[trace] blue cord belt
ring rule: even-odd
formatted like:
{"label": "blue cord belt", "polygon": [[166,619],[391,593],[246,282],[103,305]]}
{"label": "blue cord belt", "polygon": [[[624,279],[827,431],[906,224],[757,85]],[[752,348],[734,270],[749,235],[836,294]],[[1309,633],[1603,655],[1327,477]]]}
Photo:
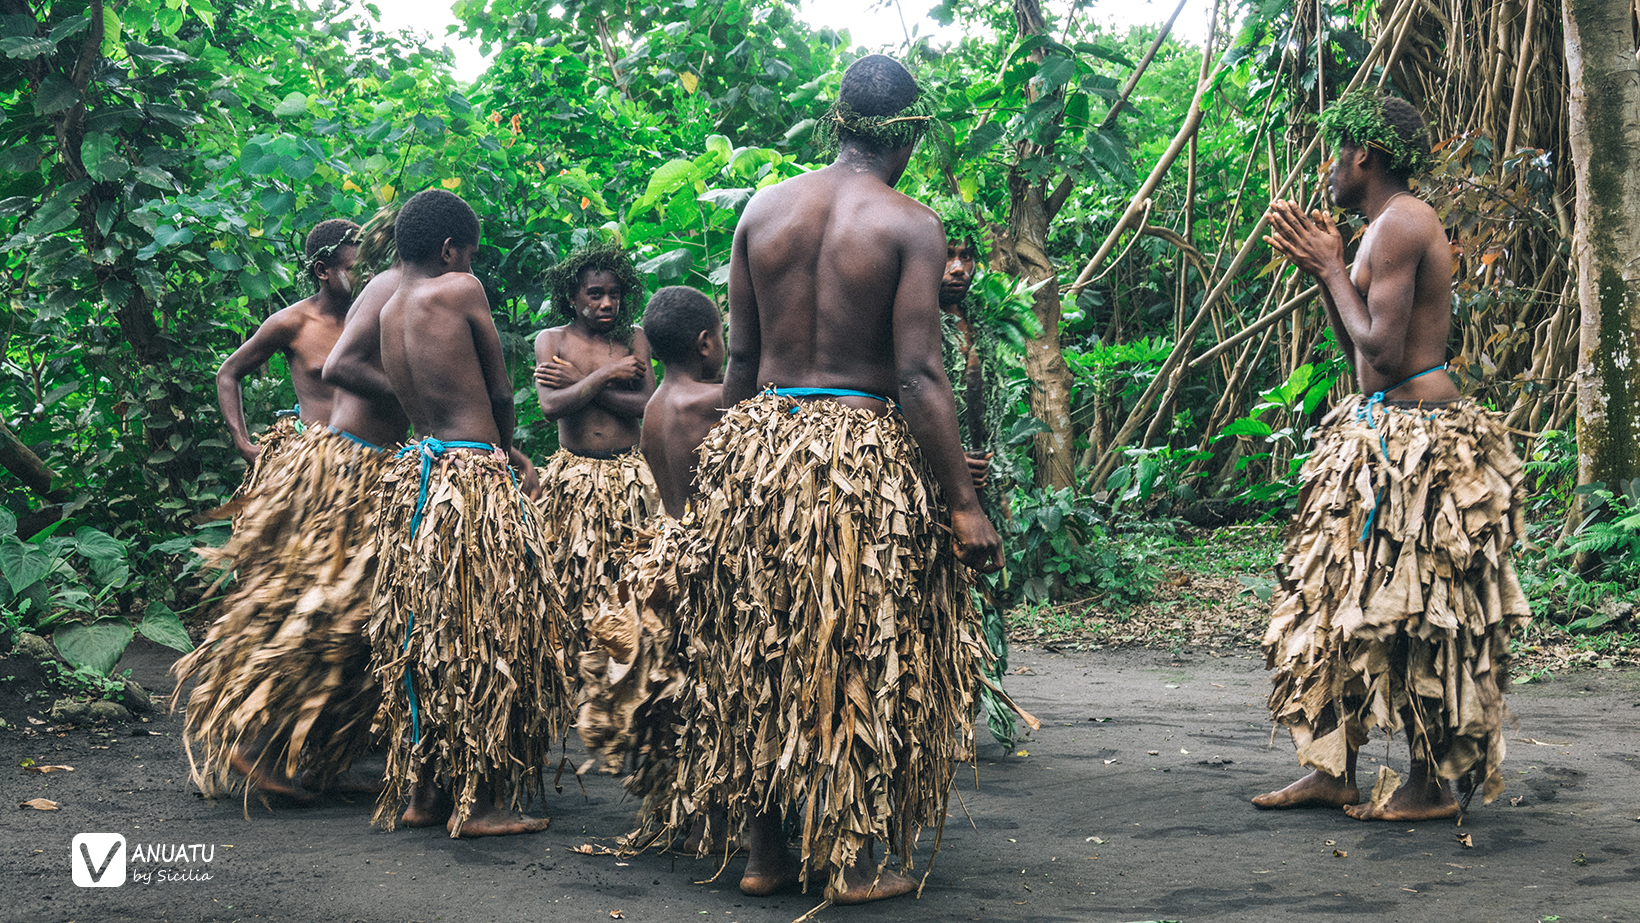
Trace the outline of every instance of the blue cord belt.
{"label": "blue cord belt", "polygon": [[378,445],[365,440],[351,433],[331,425],[327,428],[330,433],[341,437],[362,447],[379,452],[385,451],[384,447]]}
{"label": "blue cord belt", "polygon": [[[1446,362],[1411,376],[1389,388],[1373,393],[1362,406],[1357,408],[1355,414],[1357,420],[1364,420],[1370,429],[1377,430],[1373,417],[1373,410],[1383,404],[1388,394],[1423,376],[1449,368]],[[1374,524],[1376,513],[1382,504],[1384,491],[1380,489],[1374,497],[1374,504],[1367,517],[1359,540],[1364,542],[1368,537]],[[1381,452],[1386,462],[1388,462],[1387,438],[1380,430],[1379,435]]]}
{"label": "blue cord belt", "polygon": [[[883,402],[892,408],[898,410],[898,405],[887,397],[859,390],[828,388],[781,388],[771,387],[766,389],[765,393],[771,393],[776,396],[796,398],[815,397],[863,397]],[[792,412],[797,412],[797,408],[793,407]]]}

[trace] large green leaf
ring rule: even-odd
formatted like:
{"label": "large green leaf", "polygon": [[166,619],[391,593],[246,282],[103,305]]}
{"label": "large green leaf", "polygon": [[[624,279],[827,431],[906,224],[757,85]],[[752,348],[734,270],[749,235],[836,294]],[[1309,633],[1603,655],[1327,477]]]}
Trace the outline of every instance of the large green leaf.
{"label": "large green leaf", "polygon": [[193,650],[194,646],[186,629],[179,617],[167,606],[159,600],[154,600],[149,604],[137,629],[143,636],[154,642],[178,651],[186,653]]}
{"label": "large green leaf", "polygon": [[119,140],[117,136],[102,132],[88,132],[83,139],[80,152],[83,165],[92,178],[100,181],[109,182],[117,180],[123,176],[129,168],[128,162],[119,154]]}
{"label": "large green leaf", "polygon": [[0,40],[0,51],[10,58],[17,59],[32,59],[48,53],[54,49],[55,45],[49,38],[30,36],[14,36]]}
{"label": "large green leaf", "polygon": [[89,624],[71,624],[57,630],[52,637],[58,652],[71,663],[98,671],[104,675],[110,675],[134,635],[132,625],[124,619],[105,619]]}
{"label": "large green leaf", "polygon": [[51,555],[36,545],[19,541],[14,535],[0,536],[0,571],[15,594],[21,594],[24,590],[43,579],[51,568]]}
{"label": "large green leaf", "polygon": [[76,531],[74,539],[76,550],[91,563],[94,579],[103,586],[123,586],[129,576],[129,565],[128,550],[125,543],[99,530],[88,527],[81,527]]}
{"label": "large green leaf", "polygon": [[304,93],[292,91],[273,110],[274,115],[280,117],[290,117],[302,114],[307,110],[308,98]]}
{"label": "large green leaf", "polygon": [[68,108],[80,100],[80,94],[69,80],[58,74],[49,74],[42,82],[35,99],[35,113],[42,116],[52,114]]}

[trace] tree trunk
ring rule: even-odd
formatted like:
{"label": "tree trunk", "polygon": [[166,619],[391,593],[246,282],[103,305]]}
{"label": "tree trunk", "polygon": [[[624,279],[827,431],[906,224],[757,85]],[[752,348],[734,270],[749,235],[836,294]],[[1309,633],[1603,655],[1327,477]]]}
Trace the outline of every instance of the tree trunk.
{"label": "tree trunk", "polygon": [[1576,221],[1574,240],[1581,319],[1580,352],[1577,371],[1579,483],[1603,482],[1614,487],[1640,476],[1640,264],[1635,255],[1640,253],[1640,68],[1637,64],[1631,0],[1565,0],[1564,18],[1570,89],[1570,141],[1576,175]]}
{"label": "tree trunk", "polygon": [[[1066,488],[1074,483],[1074,467],[1070,375],[1061,351],[1059,294],[1057,285],[1051,283],[1036,289],[1033,309],[1043,333],[1028,342],[1024,367],[1032,383],[1029,399],[1032,414],[1048,428],[1034,437],[1033,453],[1036,463],[1036,484],[1040,487]],[[1008,233],[996,257],[1003,271],[1034,284],[1057,277],[1046,249],[1051,213],[1043,183],[1032,179],[1020,165],[1042,149],[1027,141],[1021,141],[1008,177],[1009,195]],[[1015,0],[1014,7],[1020,37],[1041,33],[1047,29],[1038,0]]]}

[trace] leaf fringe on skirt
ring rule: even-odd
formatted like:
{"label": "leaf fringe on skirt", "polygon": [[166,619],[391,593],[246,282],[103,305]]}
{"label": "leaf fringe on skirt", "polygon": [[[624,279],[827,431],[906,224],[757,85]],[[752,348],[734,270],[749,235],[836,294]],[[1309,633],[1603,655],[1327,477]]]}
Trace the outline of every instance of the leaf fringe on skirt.
{"label": "leaf fringe on skirt", "polygon": [[624,569],[613,596],[604,600],[588,627],[588,645],[580,654],[581,689],[576,727],[585,747],[595,756],[579,769],[583,774],[597,764],[606,773],[628,772],[626,788],[640,798],[669,787],[675,777],[676,745],[680,724],[679,701],[689,681],[680,659],[679,624],[689,612],[688,582],[700,565],[701,555],[692,523],[663,516],[623,547]]}
{"label": "leaf fringe on skirt", "polygon": [[584,641],[586,623],[595,617],[603,600],[612,598],[621,570],[621,547],[662,512],[657,490],[646,462],[636,449],[609,459],[585,458],[560,448],[539,470],[539,479],[544,488],[539,502],[553,572],[562,588],[564,608],[575,620],[577,627],[568,656],[573,665]]}
{"label": "leaf fringe on skirt", "polygon": [[1270,705],[1274,718],[1292,732],[1301,765],[1342,776],[1347,750],[1365,744],[1371,727],[1406,731],[1418,756],[1436,762],[1438,774],[1490,802],[1502,791],[1503,723],[1510,717],[1502,695],[1508,684],[1509,637],[1529,623],[1529,608],[1514,571],[1510,548],[1524,532],[1521,502],[1522,466],[1498,417],[1465,400],[1439,410],[1384,406],[1372,413],[1371,424],[1356,417],[1360,396],[1333,410],[1301,475],[1304,485],[1281,562],[1281,586],[1264,643],[1268,666],[1275,670]]}
{"label": "leaf fringe on skirt", "polygon": [[230,519],[237,530],[242,512],[249,503],[251,496],[267,482],[281,463],[281,456],[308,428],[295,414],[284,414],[276,418],[263,433],[252,437],[252,441],[261,449],[258,458],[247,467],[240,484],[228,502],[202,517],[208,520]]}
{"label": "leaf fringe on skirt", "polygon": [[[870,841],[883,840],[909,872],[919,830],[932,825],[941,835],[956,759],[971,759],[974,683],[987,658],[964,572],[951,552],[947,513],[908,429],[898,414],[881,416],[828,401],[802,403],[765,393],[730,410],[700,447],[700,545],[704,566],[689,590],[693,604],[684,623],[691,680],[684,705],[677,781],[672,798],[659,800],[645,827],[671,836],[708,808],[726,807],[728,833],[738,832],[749,813],[782,808],[800,835],[805,886],[813,872],[830,888],[842,889],[842,872]],[[704,855],[726,833],[713,829],[701,840]]]}
{"label": "leaf fringe on skirt", "polygon": [[456,800],[455,836],[472,812],[480,783],[489,780],[516,811],[542,790],[542,769],[553,744],[567,731],[570,703],[560,653],[566,623],[544,549],[540,515],[524,500],[504,459],[454,448],[433,461],[419,532],[410,529],[422,488],[420,455],[399,456],[384,477],[378,536],[381,554],[368,633],[373,653],[372,668],[385,693],[380,723],[388,745],[386,786],[378,802],[374,820],[391,831],[405,800],[423,778],[449,785]]}
{"label": "leaf fringe on skirt", "polygon": [[173,667],[181,685],[194,677],[199,681],[189,697],[184,735],[193,780],[205,796],[215,798],[234,790],[239,778],[229,761],[236,749],[271,738],[259,761],[290,775],[308,769],[326,783],[343,771],[370,745],[370,727],[381,696],[368,672],[369,648],[363,634],[375,572],[374,529],[380,479],[391,456],[314,427],[285,446],[260,487],[251,494],[228,544],[205,553],[220,565],[231,559],[237,573],[202,644]]}

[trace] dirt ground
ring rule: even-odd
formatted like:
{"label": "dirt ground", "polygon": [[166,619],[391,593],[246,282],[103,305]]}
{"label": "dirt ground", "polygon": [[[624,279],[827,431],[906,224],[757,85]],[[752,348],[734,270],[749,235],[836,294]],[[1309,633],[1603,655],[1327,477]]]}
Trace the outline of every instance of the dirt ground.
{"label": "dirt ground", "polygon": [[[1348,921],[1640,921],[1640,672],[1588,670],[1515,689],[1510,700],[1521,726],[1509,735],[1506,794],[1462,823],[1362,823],[1330,810],[1260,813],[1246,799],[1296,776],[1291,745],[1266,720],[1266,673],[1251,652],[1056,651],[1026,647],[1015,650],[1008,688],[1045,726],[1007,755],[983,733],[975,771],[963,769],[941,850],[921,898],[822,911],[817,919],[833,921]],[[311,808],[261,806],[205,802],[190,789],[176,716],[96,730],[23,723],[0,732],[0,775],[6,794],[0,919],[33,923],[128,921],[702,921],[788,923],[817,905],[817,895],[744,898],[735,886],[744,859],[733,859],[717,882],[708,882],[721,862],[658,855],[581,855],[569,847],[612,844],[632,815],[614,778],[590,778],[584,797],[572,780],[546,806],[554,825],[541,835],[473,841],[449,840],[439,830],[372,831],[367,801],[330,798]],[[73,837],[86,832],[122,833],[127,843],[127,880],[119,887],[78,888],[69,867]],[[162,689],[171,654],[139,640],[122,664],[150,689]],[[1376,740],[1362,756],[1368,773],[1384,761],[1404,770],[1404,747]],[[36,797],[59,803],[52,812],[16,807]],[[25,760],[75,771],[29,772]],[[934,839],[928,834],[917,867],[924,868]]]}

